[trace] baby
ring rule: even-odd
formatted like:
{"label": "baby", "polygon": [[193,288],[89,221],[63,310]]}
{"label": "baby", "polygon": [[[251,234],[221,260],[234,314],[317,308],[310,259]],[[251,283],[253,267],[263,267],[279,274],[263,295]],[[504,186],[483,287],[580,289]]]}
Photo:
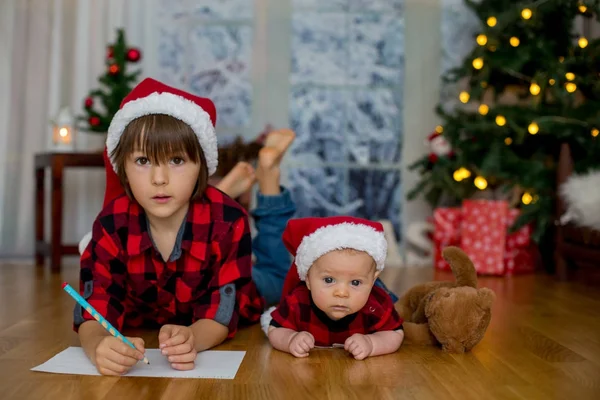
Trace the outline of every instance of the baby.
{"label": "baby", "polygon": [[404,338],[401,319],[395,309],[390,294],[375,282],[384,267],[387,245],[381,224],[358,218],[344,217],[304,218],[289,220],[283,235],[283,242],[295,258],[286,279],[280,305],[270,309],[263,315],[262,324],[273,347],[299,357],[306,357],[314,347],[342,347],[358,360],[373,356],[392,353],[398,350]]}

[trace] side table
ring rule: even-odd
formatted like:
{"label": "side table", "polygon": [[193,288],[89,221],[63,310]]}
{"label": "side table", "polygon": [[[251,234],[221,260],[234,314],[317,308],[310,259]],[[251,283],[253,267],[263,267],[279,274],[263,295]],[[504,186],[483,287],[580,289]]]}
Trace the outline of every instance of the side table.
{"label": "side table", "polygon": [[[61,263],[61,257],[65,255],[78,255],[78,244],[68,245],[62,245],[63,207],[63,179],[64,169],[68,167],[97,167],[104,168],[102,152],[89,153],[75,152],[64,153],[44,152],[35,155],[35,180],[36,184],[35,195],[35,233],[35,248],[36,266],[44,265],[45,257],[50,257],[52,270],[60,271]],[[51,172],[51,219],[50,239],[47,243],[44,238],[45,202],[45,172],[48,167]]]}

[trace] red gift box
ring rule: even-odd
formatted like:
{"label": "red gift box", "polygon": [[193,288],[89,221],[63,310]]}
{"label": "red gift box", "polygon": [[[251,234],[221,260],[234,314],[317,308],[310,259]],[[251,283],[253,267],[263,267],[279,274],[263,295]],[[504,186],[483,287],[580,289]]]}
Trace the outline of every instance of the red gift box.
{"label": "red gift box", "polygon": [[499,275],[504,274],[504,258],[506,242],[506,224],[508,212],[508,203],[504,201],[476,200],[464,200],[462,209],[463,215],[461,241],[461,247],[473,262],[478,274],[490,274]]}
{"label": "red gift box", "polygon": [[436,208],[433,214],[434,236],[433,234],[434,250],[434,262],[435,268],[442,270],[450,271],[450,265],[442,258],[442,250],[448,246],[460,246],[460,233],[462,213],[461,208]]}
{"label": "red gift box", "polygon": [[450,265],[442,258],[442,250],[448,246],[460,246],[473,261],[478,274],[485,275],[507,275],[530,272],[534,272],[534,251],[535,245],[530,239],[532,228],[527,224],[514,233],[508,233],[508,229],[513,225],[521,212],[517,209],[509,209],[506,201],[475,200],[464,200],[462,208],[438,208],[434,210],[433,218],[434,230],[434,265],[437,270],[451,271]]}
{"label": "red gift box", "polygon": [[[534,272],[535,266],[534,253],[535,255],[535,245],[531,240],[532,226],[529,224],[522,227],[517,231],[509,234],[507,234],[505,254],[504,256],[505,274],[508,275],[522,273],[529,273]],[[512,209],[508,211],[507,220],[507,230],[511,227],[519,216],[520,211],[516,209]]]}

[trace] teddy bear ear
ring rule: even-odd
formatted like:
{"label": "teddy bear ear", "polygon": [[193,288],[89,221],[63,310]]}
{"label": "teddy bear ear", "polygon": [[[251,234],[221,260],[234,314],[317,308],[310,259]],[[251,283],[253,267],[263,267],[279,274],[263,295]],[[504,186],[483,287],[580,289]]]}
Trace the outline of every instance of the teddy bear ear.
{"label": "teddy bear ear", "polygon": [[486,309],[490,309],[496,297],[495,293],[490,289],[486,288],[482,288],[478,289],[478,302],[481,308]]}

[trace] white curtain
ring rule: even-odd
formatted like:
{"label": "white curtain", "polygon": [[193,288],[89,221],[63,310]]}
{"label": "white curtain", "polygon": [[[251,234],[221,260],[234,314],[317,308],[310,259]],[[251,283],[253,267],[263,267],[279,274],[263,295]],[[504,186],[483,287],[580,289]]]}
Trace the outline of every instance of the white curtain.
{"label": "white curtain", "polygon": [[[105,72],[104,60],[107,44],[115,40],[117,28],[124,27],[128,44],[142,49],[143,59],[138,65],[143,71],[141,78],[152,75],[155,64],[154,1],[139,0],[1,0],[0,4],[1,54],[11,55],[0,59],[0,257],[7,258],[31,257],[34,249],[34,153],[48,150],[51,131],[49,122],[63,106],[69,106],[74,115],[82,113],[82,103],[89,90],[98,87],[98,77]],[[102,204],[104,192],[104,172],[99,169],[82,170],[66,169],[64,185],[64,215],[63,242],[75,243],[88,231]],[[77,137],[77,151],[92,151],[103,147],[102,136],[80,133]],[[46,227],[49,233],[49,216],[47,212]],[[51,205],[47,196],[47,209]]]}

